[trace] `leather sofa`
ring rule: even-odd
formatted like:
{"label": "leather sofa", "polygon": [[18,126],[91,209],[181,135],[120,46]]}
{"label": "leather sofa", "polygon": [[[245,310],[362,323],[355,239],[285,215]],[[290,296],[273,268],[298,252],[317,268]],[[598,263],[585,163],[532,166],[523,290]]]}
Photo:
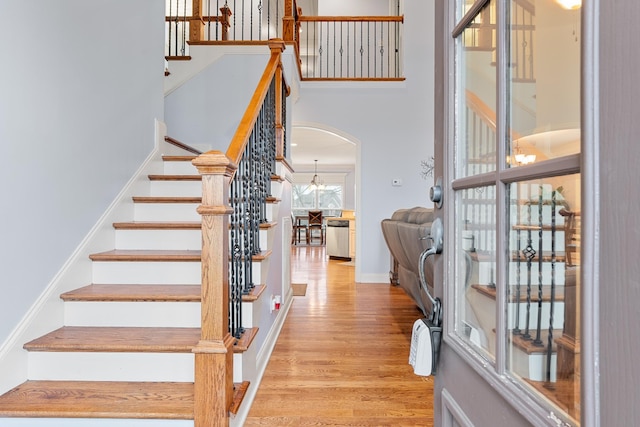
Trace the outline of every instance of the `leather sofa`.
{"label": "leather sofa", "polygon": [[[383,234],[393,260],[393,269],[390,273],[390,279],[392,284],[400,286],[416,303],[422,312],[426,315],[430,314],[431,304],[420,283],[419,274],[419,260],[421,253],[432,244],[426,239],[429,235],[434,217],[433,209],[420,207],[406,209],[400,209],[394,212],[391,218],[382,220],[381,225]],[[424,264],[425,277],[429,286],[429,290],[433,295],[433,257],[429,257]]]}

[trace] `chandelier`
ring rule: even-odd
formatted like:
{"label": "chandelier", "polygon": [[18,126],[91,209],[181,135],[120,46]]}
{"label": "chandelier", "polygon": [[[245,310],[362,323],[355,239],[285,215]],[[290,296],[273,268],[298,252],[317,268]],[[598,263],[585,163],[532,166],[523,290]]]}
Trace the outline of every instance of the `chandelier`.
{"label": "chandelier", "polygon": [[516,140],[512,156],[507,156],[507,163],[516,166],[529,164],[535,162],[536,158],[536,154],[526,154],[521,151],[518,140]]}
{"label": "chandelier", "polygon": [[315,162],[315,172],[313,177],[311,181],[311,186],[315,187],[316,188],[323,188],[324,186],[324,184],[322,180],[318,177],[317,170],[317,164],[318,160],[314,160]]}

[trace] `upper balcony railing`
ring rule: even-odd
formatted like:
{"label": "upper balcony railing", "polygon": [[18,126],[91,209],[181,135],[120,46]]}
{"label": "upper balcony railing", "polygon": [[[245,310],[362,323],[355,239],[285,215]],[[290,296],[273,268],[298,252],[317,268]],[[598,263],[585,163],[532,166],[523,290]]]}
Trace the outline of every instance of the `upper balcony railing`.
{"label": "upper balcony railing", "polygon": [[300,70],[302,78],[308,80],[404,80],[401,76],[400,44],[403,20],[403,16],[359,16],[355,17],[339,16],[306,16],[298,15]]}
{"label": "upper balcony railing", "polygon": [[301,80],[402,80],[401,47],[404,16],[305,16],[297,5],[296,0],[166,0],[165,35],[165,56],[169,59],[189,58],[189,44],[266,44],[270,39],[278,38],[295,47]]}

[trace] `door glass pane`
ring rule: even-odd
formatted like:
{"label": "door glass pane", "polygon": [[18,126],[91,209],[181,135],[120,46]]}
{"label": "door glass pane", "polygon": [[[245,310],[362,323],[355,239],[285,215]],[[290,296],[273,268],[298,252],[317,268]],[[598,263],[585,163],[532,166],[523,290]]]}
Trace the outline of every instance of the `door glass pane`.
{"label": "door glass pane", "polygon": [[495,269],[496,237],[496,221],[495,186],[486,186],[456,192],[456,242],[459,249],[456,255],[456,269],[457,319],[456,331],[460,337],[483,352],[492,360],[495,356],[496,300]]}
{"label": "door glass pane", "polygon": [[507,164],[512,167],[568,155],[580,152],[580,9],[565,10],[555,1],[530,0],[526,2],[513,0],[510,7],[510,66],[508,70],[510,91],[510,143],[507,149]]}
{"label": "door glass pane", "polygon": [[507,299],[508,313],[507,361],[510,372],[567,412],[574,419],[579,420],[580,389],[579,378],[580,337],[579,306],[580,285],[579,281],[580,257],[580,174],[513,183],[508,187],[509,199],[509,229],[507,239],[509,247],[510,261],[507,267],[509,282]]}
{"label": "door glass pane", "polygon": [[458,100],[456,120],[457,141],[456,152],[456,178],[476,175],[495,170],[496,164],[496,79],[495,56],[495,2],[491,0],[457,39],[457,86]]}

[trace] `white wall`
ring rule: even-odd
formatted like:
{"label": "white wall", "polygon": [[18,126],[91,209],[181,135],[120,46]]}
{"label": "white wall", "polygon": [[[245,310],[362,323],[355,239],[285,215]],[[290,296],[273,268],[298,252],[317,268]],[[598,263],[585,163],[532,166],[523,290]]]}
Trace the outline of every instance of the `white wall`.
{"label": "white wall", "polygon": [[[432,1],[406,0],[405,5],[404,44],[403,49],[405,82],[395,84],[381,83],[327,83],[301,82],[299,101],[294,105],[293,122],[315,123],[337,129],[355,137],[360,141],[361,154],[359,159],[360,181],[357,185],[359,196],[358,207],[357,280],[373,282],[388,280],[389,254],[381,232],[380,221],[390,216],[396,209],[417,206],[431,206],[428,196],[428,189],[432,184],[432,180],[426,181],[421,177],[421,160],[427,160],[433,153],[433,79],[433,5]],[[395,187],[390,184],[394,178],[402,178],[403,186]]]}
{"label": "white wall", "polygon": [[9,17],[0,27],[4,59],[0,72],[0,182],[4,206],[0,211],[1,259],[0,344],[4,341],[43,291],[153,148],[155,120],[163,117],[163,0],[56,0],[3,0],[0,4],[0,16]]}
{"label": "white wall", "polygon": [[381,16],[389,15],[390,5],[390,0],[351,0],[347,1],[341,0],[318,0],[318,16],[372,16],[376,15]]}
{"label": "white wall", "polygon": [[165,122],[170,136],[192,146],[208,147],[226,152],[230,142],[246,109],[270,57],[270,49],[266,46],[259,46],[258,50],[263,54],[231,54],[223,56],[196,76],[167,96],[165,102]]}

